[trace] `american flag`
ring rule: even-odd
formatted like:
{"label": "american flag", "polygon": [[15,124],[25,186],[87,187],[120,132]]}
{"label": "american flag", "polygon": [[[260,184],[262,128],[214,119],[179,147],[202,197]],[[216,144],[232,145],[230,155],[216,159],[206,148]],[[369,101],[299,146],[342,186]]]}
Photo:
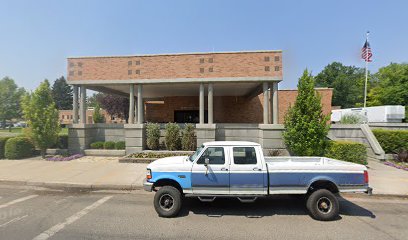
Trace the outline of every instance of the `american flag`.
{"label": "american flag", "polygon": [[366,40],[364,45],[361,51],[362,51],[361,56],[361,58],[365,60],[367,62],[372,62],[371,57],[372,57],[372,53],[368,40]]}

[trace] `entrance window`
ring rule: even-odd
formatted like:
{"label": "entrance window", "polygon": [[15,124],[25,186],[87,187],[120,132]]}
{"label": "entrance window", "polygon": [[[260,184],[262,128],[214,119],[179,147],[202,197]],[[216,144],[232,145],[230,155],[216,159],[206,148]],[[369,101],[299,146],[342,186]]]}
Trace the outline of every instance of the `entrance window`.
{"label": "entrance window", "polygon": [[[199,111],[197,110],[177,110],[175,111],[174,112],[174,122],[179,123],[199,123]],[[205,122],[207,122],[208,117],[208,113],[206,110],[204,113]]]}

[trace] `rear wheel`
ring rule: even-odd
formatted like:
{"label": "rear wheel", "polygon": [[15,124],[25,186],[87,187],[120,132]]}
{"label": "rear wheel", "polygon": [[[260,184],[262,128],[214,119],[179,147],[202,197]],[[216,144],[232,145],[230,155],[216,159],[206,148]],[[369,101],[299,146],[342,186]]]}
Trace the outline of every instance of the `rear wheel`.
{"label": "rear wheel", "polygon": [[314,219],[324,221],[328,221],[333,220],[337,218],[339,214],[339,204],[338,200],[334,194],[328,190],[324,189],[320,189],[310,194],[307,200],[306,206],[310,214]]}
{"label": "rear wheel", "polygon": [[154,199],[154,205],[155,209],[159,216],[164,217],[175,217],[180,211],[182,204],[182,199],[180,191],[176,188],[171,186],[162,186],[156,193]]}

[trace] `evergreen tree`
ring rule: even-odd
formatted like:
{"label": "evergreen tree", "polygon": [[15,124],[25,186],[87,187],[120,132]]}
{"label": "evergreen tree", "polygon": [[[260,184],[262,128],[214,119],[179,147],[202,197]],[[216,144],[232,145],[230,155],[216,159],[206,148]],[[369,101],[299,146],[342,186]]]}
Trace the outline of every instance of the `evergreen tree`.
{"label": "evergreen tree", "polygon": [[305,70],[302,76],[299,80],[298,87],[298,95],[293,107],[291,107],[285,117],[284,125],[286,129],[283,135],[284,141],[290,153],[300,156],[321,156],[323,155],[328,144],[327,136],[329,129],[327,122],[329,118],[322,113],[321,96],[320,97],[314,88],[315,84],[314,78]]}
{"label": "evergreen tree", "polygon": [[58,110],[71,110],[73,106],[73,91],[71,86],[67,84],[67,83],[64,77],[63,76],[57,79],[56,79],[52,87],[52,96],[54,100]]}
{"label": "evergreen tree", "polygon": [[94,108],[93,117],[94,124],[95,123],[103,123],[105,122],[105,118],[104,117],[101,113],[100,111],[100,107],[98,103]]}
{"label": "evergreen tree", "polygon": [[23,97],[22,105],[23,109],[23,113],[26,120],[30,129],[29,130],[30,136],[36,145],[41,151],[41,156],[45,158],[46,149],[52,146],[56,143],[58,135],[60,131],[59,117],[58,114],[59,114],[52,96],[52,92],[48,80],[46,80],[40,84],[40,85],[34,92]]}

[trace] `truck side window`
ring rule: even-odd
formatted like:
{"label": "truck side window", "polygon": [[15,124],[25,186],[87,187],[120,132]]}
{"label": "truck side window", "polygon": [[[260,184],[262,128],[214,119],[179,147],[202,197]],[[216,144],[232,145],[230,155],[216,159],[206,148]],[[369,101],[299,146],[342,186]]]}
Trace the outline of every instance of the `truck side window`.
{"label": "truck side window", "polygon": [[257,164],[257,160],[255,148],[253,147],[235,147],[234,146],[233,151],[234,164]]}
{"label": "truck side window", "polygon": [[205,151],[201,156],[197,162],[197,164],[204,164],[205,160],[205,158],[208,158],[211,165],[221,165],[225,164],[225,160],[224,149],[223,147],[208,147]]}

